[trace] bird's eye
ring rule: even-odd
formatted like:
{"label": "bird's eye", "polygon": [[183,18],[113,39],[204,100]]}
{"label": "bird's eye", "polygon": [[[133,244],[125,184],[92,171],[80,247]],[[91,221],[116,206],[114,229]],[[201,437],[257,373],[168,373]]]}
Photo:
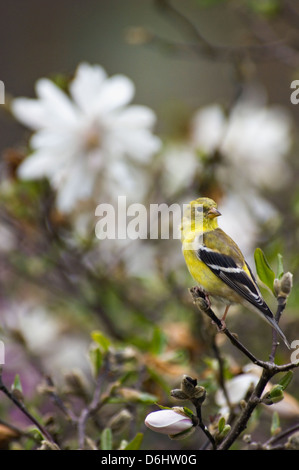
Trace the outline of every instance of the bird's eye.
{"label": "bird's eye", "polygon": [[203,205],[198,205],[196,208],[196,209],[198,213],[202,213],[203,211]]}

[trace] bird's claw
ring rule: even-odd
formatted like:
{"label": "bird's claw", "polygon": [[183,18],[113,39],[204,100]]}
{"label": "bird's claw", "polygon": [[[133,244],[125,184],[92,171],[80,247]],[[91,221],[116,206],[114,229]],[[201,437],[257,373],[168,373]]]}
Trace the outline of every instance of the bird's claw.
{"label": "bird's claw", "polygon": [[212,324],[215,324],[217,328],[218,332],[223,332],[226,328],[226,324],[224,320],[220,319],[219,318],[219,322],[216,323],[216,322],[212,320]]}

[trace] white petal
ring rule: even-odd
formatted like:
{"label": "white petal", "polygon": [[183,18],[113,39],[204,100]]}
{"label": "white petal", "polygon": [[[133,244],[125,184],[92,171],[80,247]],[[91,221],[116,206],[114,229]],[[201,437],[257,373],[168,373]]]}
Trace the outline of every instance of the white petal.
{"label": "white petal", "polygon": [[162,163],[164,168],[163,175],[164,186],[168,194],[175,194],[175,192],[184,188],[189,188],[195,175],[197,170],[201,168],[201,163],[195,151],[186,145],[176,143],[168,146],[162,154]]}
{"label": "white petal", "polygon": [[12,101],[11,110],[14,116],[23,124],[34,130],[39,129],[47,125],[49,120],[44,108],[40,101],[34,99],[22,98],[17,98]]}
{"label": "white petal", "polygon": [[113,115],[114,125],[138,128],[143,127],[148,128],[152,128],[156,121],[156,117],[154,112],[149,108],[145,106],[133,105],[135,106],[130,106],[120,111],[115,117]]}
{"label": "white petal", "polygon": [[[66,94],[54,84],[51,80],[45,79],[39,79],[36,85],[36,90],[37,94],[42,101],[45,107],[47,112],[49,113],[57,120],[56,125],[61,123],[73,124],[77,122],[76,110],[73,104]],[[53,119],[53,125],[55,122]]]}
{"label": "white petal", "polygon": [[[255,386],[259,379],[258,375],[253,374],[249,373],[247,374],[243,374],[236,376],[230,380],[226,382],[226,388],[231,404],[238,404],[245,396],[249,388],[252,384]],[[226,400],[221,389],[216,392],[215,399],[216,403],[220,406],[226,405]]]}
{"label": "white petal", "polygon": [[65,152],[69,153],[72,149],[75,151],[77,142],[76,135],[63,129],[62,130],[45,128],[37,132],[31,137],[30,142],[31,147],[36,150],[41,148],[41,150],[46,148],[52,151],[60,152],[60,154]]}
{"label": "white petal", "polygon": [[61,181],[58,189],[57,202],[57,206],[60,211],[64,213],[68,213],[72,211],[78,201],[86,199],[91,196],[94,184],[95,176],[96,174],[87,170],[85,159],[82,162],[78,161],[67,173],[66,177]]}
{"label": "white petal", "polygon": [[61,146],[62,143],[65,139],[63,135],[59,135],[56,131],[45,129],[47,130],[42,130],[36,133],[32,136],[30,140],[30,144],[33,149],[38,149],[40,148]]}
{"label": "white petal", "polygon": [[144,129],[138,129],[129,131],[124,129],[122,132],[116,132],[109,137],[109,146],[113,152],[121,154],[126,154],[138,161],[145,162],[149,160],[153,155],[159,151],[161,147],[161,143],[160,139],[152,134],[148,131]]}
{"label": "white petal", "polygon": [[101,92],[101,88],[104,82],[107,78],[107,75],[105,71],[101,66],[97,65],[90,65],[86,63],[81,63],[78,67],[75,77],[70,85],[70,91],[71,95],[76,103],[82,110],[87,111],[94,106],[95,101]]}
{"label": "white petal", "polygon": [[51,177],[53,173],[57,169],[56,160],[52,154],[41,152],[34,153],[26,158],[21,164],[18,168],[18,176],[22,179],[26,180],[30,180],[39,179],[45,177]]}
{"label": "white petal", "polygon": [[191,138],[195,147],[197,147],[209,154],[215,151],[221,143],[226,126],[226,121],[225,116],[220,106],[216,105],[211,105],[200,110],[195,114],[192,123]]}
{"label": "white petal", "polygon": [[146,418],[145,421],[146,426],[155,431],[161,433],[170,435],[179,433],[191,428],[192,427],[192,423],[190,419],[171,410],[161,410],[149,414]]}
{"label": "white petal", "polygon": [[122,75],[115,75],[104,82],[98,97],[95,97],[96,101],[95,106],[96,110],[101,114],[104,114],[126,105],[131,101],[134,95],[135,91],[134,85],[132,81],[128,78]]}
{"label": "white petal", "polygon": [[145,194],[147,189],[144,172],[141,171],[136,168],[136,165],[129,165],[125,159],[119,159],[114,161],[112,165],[107,168],[107,176],[106,181],[109,192],[113,194],[125,195],[131,199],[132,201],[141,203],[144,199]]}

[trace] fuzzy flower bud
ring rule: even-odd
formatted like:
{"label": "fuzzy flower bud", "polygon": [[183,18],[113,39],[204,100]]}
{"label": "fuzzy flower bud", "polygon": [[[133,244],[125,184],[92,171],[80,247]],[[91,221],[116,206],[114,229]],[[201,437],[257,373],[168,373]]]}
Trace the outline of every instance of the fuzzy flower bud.
{"label": "fuzzy flower bud", "polygon": [[275,295],[277,296],[275,297],[278,297],[281,290],[281,281],[277,278],[275,278],[274,281],[273,286]]}
{"label": "fuzzy flower bud", "polygon": [[111,429],[113,433],[119,433],[123,431],[124,431],[131,421],[132,421],[133,417],[131,413],[126,409],[124,409],[112,417],[109,421],[107,425],[107,427]]}
{"label": "fuzzy flower bud", "polygon": [[285,273],[284,273],[281,279],[275,279],[273,284],[274,290],[276,297],[281,297],[286,298],[290,295],[293,284],[293,274],[289,272]]}
{"label": "fuzzy flower bud", "polygon": [[145,421],[145,425],[152,430],[159,433],[167,435],[174,439],[178,437],[185,437],[191,433],[195,428],[191,418],[184,414],[183,409],[176,407],[174,412],[174,409],[168,409],[156,411],[151,413],[146,417]]}
{"label": "fuzzy flower bud", "polygon": [[288,441],[286,445],[286,448],[289,450],[298,450],[299,448],[299,433],[298,431],[294,433],[288,438]]}
{"label": "fuzzy flower bud", "polygon": [[290,293],[292,288],[293,281],[293,277],[292,273],[288,272],[284,274],[281,280],[281,290],[287,297]]}
{"label": "fuzzy flower bud", "polygon": [[[197,385],[197,380],[185,375],[183,378],[181,385],[181,392],[196,406],[202,404],[206,397],[206,391],[204,387]],[[178,396],[177,389],[174,395],[172,392],[172,396],[178,398],[177,394]]]}

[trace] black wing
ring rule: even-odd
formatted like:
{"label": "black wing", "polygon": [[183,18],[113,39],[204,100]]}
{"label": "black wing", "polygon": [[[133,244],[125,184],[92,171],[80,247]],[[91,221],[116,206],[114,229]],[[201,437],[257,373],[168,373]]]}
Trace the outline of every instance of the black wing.
{"label": "black wing", "polygon": [[252,280],[242,267],[238,266],[232,257],[228,255],[224,255],[209,248],[203,246],[198,249],[197,254],[198,258],[207,265],[211,271],[237,293],[247,301],[258,309],[267,316],[273,318],[273,314],[262,297],[253,275],[249,267],[246,263],[252,277]]}
{"label": "black wing", "polygon": [[271,325],[280,335],[288,348],[290,349],[290,345],[284,334],[277,323],[270,309],[262,297],[253,274],[247,263],[245,263],[250,273],[250,277],[242,267],[238,266],[234,259],[228,255],[224,255],[209,248],[204,245],[197,250],[197,255],[200,260],[206,264],[212,272],[242,297],[261,312]]}

